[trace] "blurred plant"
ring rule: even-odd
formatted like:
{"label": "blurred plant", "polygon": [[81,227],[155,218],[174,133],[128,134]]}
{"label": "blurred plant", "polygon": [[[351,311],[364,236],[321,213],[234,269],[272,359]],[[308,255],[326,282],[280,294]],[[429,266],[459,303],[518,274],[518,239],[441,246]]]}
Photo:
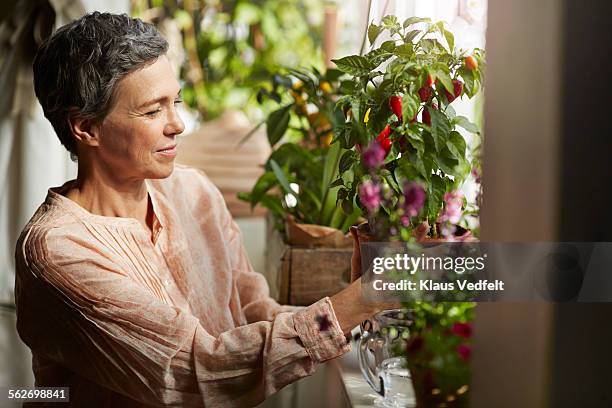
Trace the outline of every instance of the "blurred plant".
{"label": "blurred plant", "polygon": [[[340,188],[338,193],[339,201],[352,203],[356,195],[361,207],[368,216],[371,232],[380,240],[394,239],[398,240],[451,238],[466,231],[457,227],[466,208],[466,200],[458,191],[473,167],[478,168],[458,127],[479,135],[479,129],[465,117],[457,115],[451,105],[455,100],[464,96],[471,98],[479,92],[483,84],[484,51],[480,49],[468,51],[454,49],[454,35],[446,29],[443,22],[433,23],[427,18],[412,17],[400,24],[395,16],[385,16],[380,25],[370,24],[367,33],[370,43],[375,44],[377,38],[384,33],[391,38],[363,55],[353,55],[334,60],[338,69],[353,77],[352,86],[345,86],[345,93],[336,103],[346,114],[346,122],[336,129],[335,140],[346,150],[339,162],[339,177],[331,185]],[[469,208],[470,214],[477,214],[477,208]]]}
{"label": "blurred plant", "polygon": [[314,67],[310,71],[292,69],[285,75],[276,74],[272,78],[271,85],[263,88],[257,94],[258,101],[262,103],[269,99],[282,106],[270,114],[260,125],[266,124],[267,137],[274,150],[265,165],[265,172],[258,180],[250,193],[241,193],[239,197],[254,206],[259,203],[270,210],[275,217],[277,229],[282,230],[287,215],[292,215],[297,222],[329,226],[346,232],[360,217],[361,212],[354,202],[344,201],[343,210],[337,206],[339,187],[330,187],[331,181],[338,177],[338,165],[341,155],[347,151],[338,144],[332,144],[334,129],[344,124],[344,114],[335,106],[347,81],[342,81],[342,71],[332,70],[322,73]]}
{"label": "blurred plant", "polygon": [[463,302],[428,303],[420,302],[414,310],[414,325],[411,329],[410,337],[406,345],[406,351],[408,363],[417,397],[417,406],[428,407],[440,406],[455,407],[466,407],[470,405],[468,400],[471,372],[470,362],[472,338],[472,323],[475,303]]}
{"label": "blurred plant", "polygon": [[212,119],[228,109],[239,109],[256,116],[258,110],[268,108],[257,104],[254,97],[258,88],[283,66],[322,65],[320,30],[323,0],[177,0],[173,1],[151,0],[132,0],[132,15],[154,22],[159,27],[176,26],[180,31],[182,45],[186,53],[185,61],[181,61],[181,77],[183,81],[183,98],[188,105],[198,110],[204,120]]}

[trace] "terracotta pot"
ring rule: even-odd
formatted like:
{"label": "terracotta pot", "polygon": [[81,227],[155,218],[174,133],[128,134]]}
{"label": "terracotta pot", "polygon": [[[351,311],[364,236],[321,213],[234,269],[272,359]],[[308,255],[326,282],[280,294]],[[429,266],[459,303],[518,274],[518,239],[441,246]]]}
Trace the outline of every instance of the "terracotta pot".
{"label": "terracotta pot", "polygon": [[368,222],[364,222],[358,225],[350,227],[350,232],[353,238],[353,253],[351,263],[352,266],[351,271],[351,283],[361,277],[361,244],[365,242],[371,242],[376,239],[372,233]]}

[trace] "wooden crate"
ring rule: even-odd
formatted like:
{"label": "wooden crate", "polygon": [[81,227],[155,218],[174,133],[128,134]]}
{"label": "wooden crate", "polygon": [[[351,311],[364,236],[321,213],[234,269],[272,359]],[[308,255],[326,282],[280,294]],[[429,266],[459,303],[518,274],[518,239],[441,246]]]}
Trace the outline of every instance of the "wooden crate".
{"label": "wooden crate", "polygon": [[271,294],[280,304],[303,305],[309,305],[326,296],[331,296],[349,285],[350,279],[352,248],[312,248],[289,245],[284,242],[280,233],[273,229],[272,224],[268,218],[267,235],[266,270],[267,278],[271,288]]}

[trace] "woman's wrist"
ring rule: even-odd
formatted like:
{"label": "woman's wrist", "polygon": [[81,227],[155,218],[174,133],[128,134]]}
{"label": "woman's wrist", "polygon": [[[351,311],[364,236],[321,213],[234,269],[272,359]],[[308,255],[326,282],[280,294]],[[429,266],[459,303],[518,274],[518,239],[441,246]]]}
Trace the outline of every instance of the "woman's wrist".
{"label": "woman's wrist", "polygon": [[[350,287],[329,298],[343,333],[347,334],[364,320],[370,317],[379,311],[375,304],[363,302],[360,291],[356,291]],[[360,285],[359,283],[355,283],[350,286],[356,285]]]}

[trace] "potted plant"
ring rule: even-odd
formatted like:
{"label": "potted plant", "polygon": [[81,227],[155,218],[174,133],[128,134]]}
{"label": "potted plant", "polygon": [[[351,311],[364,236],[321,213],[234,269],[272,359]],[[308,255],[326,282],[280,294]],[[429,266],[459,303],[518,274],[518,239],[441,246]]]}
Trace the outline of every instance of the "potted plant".
{"label": "potted plant", "polygon": [[[401,23],[393,16],[385,16],[380,25],[370,24],[367,35],[372,46],[381,35],[388,37],[364,55],[353,55],[334,60],[338,69],[352,77],[352,84],[338,100],[337,105],[345,114],[345,121],[335,130],[335,141],[345,150],[338,163],[338,177],[330,186],[339,187],[338,198],[342,208],[356,201],[368,221],[355,232],[360,240],[422,242],[476,239],[478,231],[469,229],[468,218],[478,214],[477,203],[467,203],[460,186],[472,175],[479,182],[479,142],[469,146],[459,128],[480,137],[479,129],[465,117],[456,114],[453,104],[460,98],[473,98],[482,88],[485,62],[483,50],[456,50],[454,36],[441,22],[435,23],[428,19],[413,17]],[[469,385],[469,331],[474,304],[465,302],[447,303],[416,302],[406,306],[415,312],[414,325],[406,345],[406,353],[419,406],[460,406],[466,402]]]}
{"label": "potted plant", "polygon": [[469,302],[443,302],[435,304],[421,303],[414,310],[415,316],[409,339],[406,344],[405,352],[407,356],[408,367],[410,371],[418,407],[444,406],[449,407],[469,407],[469,392],[471,372],[470,362],[472,342],[472,322],[474,311],[474,304]]}
{"label": "potted plant", "polygon": [[239,194],[239,198],[249,202],[252,208],[259,204],[268,209],[271,215],[273,228],[269,232],[267,258],[269,276],[274,281],[280,281],[280,300],[294,304],[308,304],[321,297],[335,293],[348,283],[352,248],[352,240],[345,235],[349,228],[361,219],[361,211],[354,202],[345,205],[343,210],[337,206],[339,187],[330,187],[331,182],[338,177],[338,164],[341,156],[347,151],[337,143],[332,144],[334,129],[344,123],[344,114],[336,105],[338,98],[343,95],[343,88],[351,81],[342,81],[343,72],[331,69],[323,73],[313,68],[309,70],[290,69],[286,74],[274,74],[270,85],[257,92],[257,99],[263,104],[271,101],[279,105],[260,125],[265,124],[268,140],[273,149],[264,166],[264,172],[249,192]]}
{"label": "potted plant", "polygon": [[346,233],[362,213],[356,205],[346,206],[344,211],[336,206],[338,187],[330,187],[331,182],[338,177],[338,165],[341,155],[347,151],[338,144],[332,144],[334,129],[344,122],[344,116],[335,104],[341,94],[341,71],[331,69],[323,74],[313,67],[312,71],[290,69],[287,75],[274,74],[270,88],[261,88],[256,97],[262,103],[269,99],[281,105],[259,124],[265,124],[268,141],[274,150],[264,165],[266,172],[258,179],[251,192],[239,194],[240,198],[250,203],[253,208],[257,203],[269,209],[274,217],[277,229],[284,232],[288,216],[296,223],[331,227]]}
{"label": "potted plant", "polygon": [[369,41],[374,44],[380,34],[387,34],[391,37],[364,55],[354,55],[334,60],[338,69],[352,76],[353,84],[336,103],[346,114],[346,122],[337,128],[335,139],[346,150],[339,162],[339,176],[330,186],[339,187],[338,195],[341,205],[351,204],[356,196],[358,204],[369,220],[369,231],[377,240],[448,239],[466,234],[465,225],[459,225],[465,209],[474,214],[476,207],[466,208],[466,200],[458,189],[478,163],[472,163],[475,153],[470,151],[459,127],[478,135],[478,128],[465,117],[457,115],[452,105],[454,101],[464,97],[471,98],[481,89],[483,80],[484,52],[479,49],[468,51],[455,50],[453,34],[447,30],[442,22],[432,23],[429,19],[413,17],[400,24],[395,16],[386,16],[380,25],[370,24],[368,31]]}

